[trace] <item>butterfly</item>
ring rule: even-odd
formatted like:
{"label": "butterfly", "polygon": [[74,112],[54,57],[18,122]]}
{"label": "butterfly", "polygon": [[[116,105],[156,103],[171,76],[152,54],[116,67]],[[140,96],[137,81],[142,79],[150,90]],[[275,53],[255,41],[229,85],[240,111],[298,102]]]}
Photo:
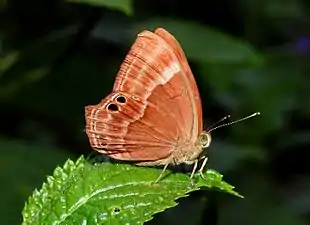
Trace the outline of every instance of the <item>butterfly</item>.
{"label": "butterfly", "polygon": [[85,107],[86,131],[90,144],[93,149],[114,159],[126,161],[142,166],[164,166],[161,174],[155,182],[160,180],[168,165],[174,165],[185,164],[194,165],[190,178],[191,180],[196,172],[199,159],[204,159],[199,171],[201,177],[208,158],[202,155],[204,151],[211,143],[210,131],[203,131],[202,105],[196,82],[184,53],[178,42],[169,32],[162,28],[158,28],[153,32],[145,30],[139,33],[134,43],[125,58],[116,77],[112,92],[97,105],[90,105]]}

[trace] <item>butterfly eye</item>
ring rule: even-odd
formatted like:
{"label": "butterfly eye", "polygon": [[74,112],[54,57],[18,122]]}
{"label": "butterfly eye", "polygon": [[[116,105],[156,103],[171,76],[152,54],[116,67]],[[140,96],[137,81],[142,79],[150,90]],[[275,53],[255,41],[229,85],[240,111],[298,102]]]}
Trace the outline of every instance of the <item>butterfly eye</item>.
{"label": "butterfly eye", "polygon": [[209,133],[205,132],[203,132],[200,136],[200,142],[203,148],[205,148],[209,146],[211,141],[211,135]]}
{"label": "butterfly eye", "polygon": [[120,95],[120,97],[119,95],[116,99],[117,102],[122,103],[126,103],[126,98],[125,97]]}
{"label": "butterfly eye", "polygon": [[117,105],[113,103],[110,103],[107,107],[108,110],[111,111],[118,111],[119,109]]}

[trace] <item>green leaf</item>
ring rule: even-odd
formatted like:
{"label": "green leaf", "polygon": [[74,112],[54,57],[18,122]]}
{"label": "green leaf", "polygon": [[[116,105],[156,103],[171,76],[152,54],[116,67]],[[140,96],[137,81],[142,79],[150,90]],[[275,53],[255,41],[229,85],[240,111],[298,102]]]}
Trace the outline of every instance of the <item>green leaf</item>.
{"label": "green leaf", "polygon": [[132,14],[132,1],[130,0],[67,0],[68,2],[77,3],[83,3],[95,6],[103,6],[108,8],[120,10],[129,15]]}
{"label": "green leaf", "polygon": [[31,196],[23,211],[23,225],[29,224],[33,225],[38,224],[58,224],[141,224],[152,219],[153,214],[163,211],[167,208],[177,205],[176,199],[187,196],[190,192],[204,188],[213,188],[239,197],[243,197],[232,189],[235,188],[222,180],[222,175],[213,170],[207,170],[204,174],[207,179],[203,179],[197,174],[194,178],[196,184],[191,184],[188,174],[166,172],[164,178],[155,185],[154,182],[161,172],[161,169],[141,167],[125,164],[120,164],[102,163],[93,165],[89,163],[82,157],[75,163],[69,159],[62,168],[59,167],[55,169],[53,176],[49,176],[40,191],[35,190],[32,197]]}
{"label": "green leaf", "polygon": [[158,26],[167,29],[180,43],[188,58],[202,62],[232,63],[245,63],[260,64],[263,62],[263,58],[259,52],[255,50],[252,46],[244,41],[237,39],[222,32],[220,32],[212,28],[188,21],[157,18],[156,19],[148,20],[137,25],[136,30],[138,32],[144,29],[155,30]]}

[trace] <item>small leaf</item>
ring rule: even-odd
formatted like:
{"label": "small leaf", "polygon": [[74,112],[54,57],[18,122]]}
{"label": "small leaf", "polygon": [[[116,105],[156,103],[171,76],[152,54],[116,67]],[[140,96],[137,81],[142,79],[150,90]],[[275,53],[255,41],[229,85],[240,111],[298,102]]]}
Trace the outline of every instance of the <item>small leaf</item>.
{"label": "small leaf", "polygon": [[143,222],[151,220],[153,215],[177,204],[175,200],[179,198],[187,196],[190,192],[204,188],[214,188],[231,194],[239,197],[243,197],[234,191],[232,186],[222,180],[222,175],[213,170],[207,170],[204,174],[207,179],[202,179],[198,174],[194,177],[195,181],[194,186],[190,183],[188,174],[178,173],[172,174],[167,170],[164,177],[157,185],[153,183],[161,172],[161,169],[139,167],[127,164],[119,164],[103,163],[92,165],[82,157],[75,163],[69,159],[62,168],[56,168],[53,176],[49,176],[40,191],[36,190],[30,198],[23,211],[23,224],[42,224],[43,220],[45,224],[136,224],[142,224]]}
{"label": "small leaf", "polygon": [[1,74],[5,72],[7,70],[15,63],[18,61],[20,54],[20,53],[15,51],[13,52],[8,53],[5,57],[1,58],[0,59],[0,77],[1,79]]}
{"label": "small leaf", "polygon": [[245,63],[260,64],[263,62],[263,58],[260,53],[255,50],[252,46],[244,41],[239,40],[222,32],[220,32],[212,28],[188,21],[176,20],[158,18],[156,19],[148,20],[138,24],[136,28],[138,32],[144,29],[155,30],[158,26],[167,29],[180,43],[184,50],[186,55],[191,59],[197,60],[201,62],[233,63]]}
{"label": "small leaf", "polygon": [[132,4],[131,0],[67,0],[68,2],[77,3],[83,3],[95,6],[102,6],[113,9],[117,9],[120,10],[129,15],[132,14]]}

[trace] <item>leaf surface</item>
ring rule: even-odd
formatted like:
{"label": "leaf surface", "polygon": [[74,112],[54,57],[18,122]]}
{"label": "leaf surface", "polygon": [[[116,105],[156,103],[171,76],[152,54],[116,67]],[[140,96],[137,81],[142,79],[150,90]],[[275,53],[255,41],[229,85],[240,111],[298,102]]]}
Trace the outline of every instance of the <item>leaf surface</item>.
{"label": "leaf surface", "polygon": [[162,180],[155,184],[154,182],[161,172],[161,169],[138,167],[133,165],[104,163],[92,165],[82,157],[76,163],[68,159],[63,168],[59,167],[55,169],[53,176],[49,176],[40,191],[36,190],[30,198],[23,211],[24,225],[29,224],[69,224],[142,224],[147,221],[151,220],[153,215],[177,204],[176,199],[187,196],[190,192],[204,188],[214,188],[231,194],[237,196],[242,197],[232,189],[235,188],[222,180],[222,175],[213,170],[206,170],[204,174],[207,179],[203,179],[197,174],[194,178],[194,184],[190,183],[188,174],[166,172]]}

